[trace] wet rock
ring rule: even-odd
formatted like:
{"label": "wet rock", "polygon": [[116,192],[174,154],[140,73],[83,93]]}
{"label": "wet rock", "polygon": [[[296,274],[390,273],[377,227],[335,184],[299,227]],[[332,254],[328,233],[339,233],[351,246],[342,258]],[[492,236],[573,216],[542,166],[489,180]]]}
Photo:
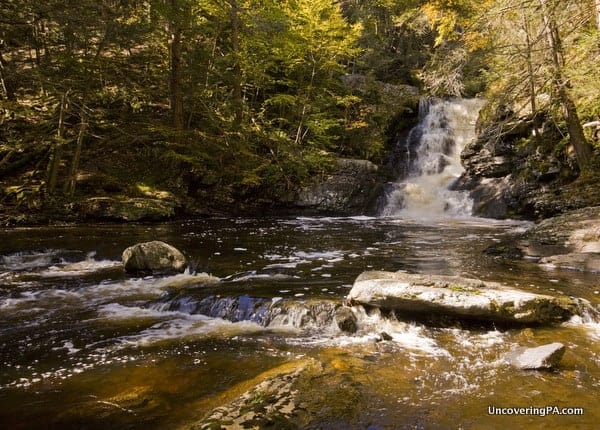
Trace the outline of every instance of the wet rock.
{"label": "wet rock", "polygon": [[596,272],[600,270],[600,207],[596,206],[573,211],[544,220],[525,233],[519,245],[528,255],[540,257],[540,263],[562,268]]}
{"label": "wet rock", "polygon": [[523,370],[536,370],[553,368],[558,366],[567,348],[561,343],[554,343],[533,348],[519,348],[506,356],[506,361],[514,367]]}
{"label": "wet rock", "polygon": [[354,333],[358,330],[357,323],[357,317],[353,312],[351,308],[345,306],[337,309],[335,315],[335,320],[339,329],[345,332],[350,333]]}
{"label": "wet rock", "polygon": [[378,342],[389,341],[393,340],[393,337],[386,332],[381,332],[376,336],[375,341]]}
{"label": "wet rock", "polygon": [[544,247],[553,246],[565,252],[600,252],[600,206],[595,206],[577,210],[544,220],[527,232],[525,237],[529,242],[533,252],[536,252],[535,246]]}
{"label": "wet rock", "polygon": [[433,275],[420,275],[401,273],[372,271],[361,274],[356,280],[347,298],[350,303],[394,310],[397,316],[404,314],[416,317],[451,317],[459,319],[498,323],[532,325],[553,323],[565,321],[575,313],[578,307],[576,302],[566,297],[556,297],[526,292],[508,287],[502,284],[461,277]]}
{"label": "wet rock", "polygon": [[79,205],[79,210],[84,217],[94,219],[131,222],[132,221],[160,221],[172,218],[175,214],[175,204],[173,201],[150,198],[123,198],[101,197],[93,197],[83,200]]}
{"label": "wet rock", "polygon": [[542,258],[539,263],[550,267],[554,267],[562,269],[576,270],[592,272],[600,272],[600,253],[567,253],[569,254],[556,255]]}
{"label": "wet rock", "polygon": [[162,274],[183,272],[187,266],[187,261],[184,255],[178,250],[172,246],[164,242],[158,241],[152,241],[150,242],[140,243],[125,249],[122,255],[122,260],[125,270],[129,273],[155,273]]}
{"label": "wet rock", "polygon": [[[267,325],[271,327],[280,327],[285,326],[303,329],[319,329],[334,324],[336,311],[339,307],[338,303],[328,300],[312,300],[297,302],[293,301],[280,301],[270,306],[264,317],[263,325]],[[259,315],[259,312],[254,313]]]}
{"label": "wet rock", "polygon": [[384,185],[378,173],[378,167],[374,164],[367,160],[343,159],[338,159],[334,171],[329,174],[319,178],[313,184],[308,186],[301,191],[295,204],[298,207],[307,212],[345,214],[352,214],[369,212],[375,206],[377,198]]}

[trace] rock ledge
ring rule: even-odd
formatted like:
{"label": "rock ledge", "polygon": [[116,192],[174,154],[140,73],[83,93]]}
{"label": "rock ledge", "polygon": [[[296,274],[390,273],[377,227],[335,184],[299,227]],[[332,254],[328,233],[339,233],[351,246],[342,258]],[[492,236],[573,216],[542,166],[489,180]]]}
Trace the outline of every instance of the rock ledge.
{"label": "rock ledge", "polygon": [[569,319],[575,312],[578,306],[576,302],[568,298],[531,293],[511,288],[502,284],[461,277],[433,275],[420,275],[401,273],[374,271],[361,274],[356,280],[347,298],[349,303],[376,307],[396,311],[396,315],[448,317],[492,323],[501,323],[527,325],[533,325],[557,323]]}

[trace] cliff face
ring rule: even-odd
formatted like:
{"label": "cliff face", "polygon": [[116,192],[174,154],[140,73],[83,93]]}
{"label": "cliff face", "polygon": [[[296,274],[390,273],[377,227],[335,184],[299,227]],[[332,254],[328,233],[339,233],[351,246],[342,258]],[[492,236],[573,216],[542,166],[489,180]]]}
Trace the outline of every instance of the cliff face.
{"label": "cliff face", "polygon": [[479,127],[478,137],[466,146],[460,156],[466,171],[453,186],[456,190],[469,190],[474,201],[474,215],[499,219],[506,218],[542,219],[571,210],[600,204],[600,176],[591,169],[583,174],[579,174],[572,149],[562,143],[563,137],[555,126],[549,122],[540,122],[536,124],[530,119],[508,119],[496,120],[490,124]]}

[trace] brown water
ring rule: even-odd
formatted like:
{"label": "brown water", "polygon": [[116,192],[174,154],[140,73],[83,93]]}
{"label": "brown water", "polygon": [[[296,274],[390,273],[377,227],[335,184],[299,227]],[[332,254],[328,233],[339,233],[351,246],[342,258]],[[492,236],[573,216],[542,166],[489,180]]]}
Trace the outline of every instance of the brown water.
{"label": "brown water", "polygon": [[[415,429],[478,428],[597,428],[600,417],[597,401],[600,384],[600,325],[591,318],[579,318],[552,328],[502,330],[491,327],[450,328],[430,327],[401,318],[363,313],[356,335],[342,334],[327,317],[330,309],[344,298],[357,275],[366,270],[402,270],[418,273],[463,275],[502,282],[528,290],[581,297],[598,307],[599,275],[546,269],[529,260],[509,260],[482,253],[489,245],[510,240],[527,225],[483,220],[442,221],[423,224],[406,221],[357,217],[353,218],[223,219],[154,225],[97,225],[0,230],[0,427],[10,429],[145,429],[184,428],[245,391],[271,369],[309,360],[313,369],[295,383],[302,408],[295,413],[297,428]],[[197,272],[206,272],[223,279],[217,284],[205,284],[202,277],[190,274],[167,277],[132,278],[123,274],[119,259],[124,247],[145,240],[164,240],[184,251]],[[556,341],[565,343],[568,349],[559,368],[549,372],[524,372],[507,367],[500,358],[518,345],[531,346]],[[583,408],[583,415],[535,415],[503,416],[489,413],[489,407],[540,407]],[[383,330],[393,338],[388,342],[375,342]]]}

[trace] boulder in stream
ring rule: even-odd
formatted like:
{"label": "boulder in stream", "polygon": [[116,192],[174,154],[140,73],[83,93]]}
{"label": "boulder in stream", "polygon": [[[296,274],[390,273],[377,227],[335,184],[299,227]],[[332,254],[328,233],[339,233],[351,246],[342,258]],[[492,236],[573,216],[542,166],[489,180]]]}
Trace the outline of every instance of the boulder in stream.
{"label": "boulder in stream", "polygon": [[560,362],[565,352],[566,348],[562,343],[555,342],[555,343],[545,345],[533,348],[527,348],[521,347],[510,353],[506,357],[506,361],[514,367],[523,370],[533,370],[548,369],[556,367]]}
{"label": "boulder in stream", "polygon": [[575,301],[565,297],[557,297],[527,292],[508,287],[503,284],[453,276],[410,274],[395,272],[372,271],[361,274],[356,280],[347,298],[349,304],[358,304],[390,310],[394,310],[397,316],[406,315],[416,317],[455,318],[459,320],[526,325],[534,325],[554,323],[565,321],[574,314],[578,306]]}
{"label": "boulder in stream", "polygon": [[158,274],[179,273],[184,271],[187,266],[187,261],[184,255],[176,248],[162,241],[152,241],[134,245],[125,249],[122,255],[122,262],[127,273],[149,273]]}

